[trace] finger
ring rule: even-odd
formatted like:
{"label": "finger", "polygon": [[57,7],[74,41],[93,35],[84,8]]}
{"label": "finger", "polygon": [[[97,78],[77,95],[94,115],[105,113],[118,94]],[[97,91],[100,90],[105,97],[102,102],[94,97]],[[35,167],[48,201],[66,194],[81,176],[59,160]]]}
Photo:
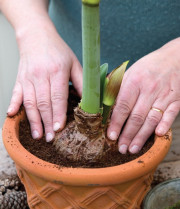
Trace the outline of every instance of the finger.
{"label": "finger", "polygon": [[36,94],[37,106],[38,109],[40,113],[44,126],[46,138],[47,143],[48,142],[52,141],[54,137],[53,124],[53,118],[51,101],[51,97],[50,95],[51,93],[49,80],[45,78],[38,79],[40,80],[35,79],[34,86]]}
{"label": "finger", "polygon": [[18,82],[17,81],[14,87],[12,96],[10,104],[7,111],[8,116],[12,116],[16,114],[18,111],[22,103],[23,97],[22,87],[20,83]]}
{"label": "finger", "polygon": [[155,129],[162,117],[162,112],[158,111],[154,110],[156,109],[151,109],[149,112],[143,125],[132,141],[129,146],[129,152],[131,152],[133,154],[138,153],[141,149],[147,140],[154,131]]}
{"label": "finger", "polygon": [[125,154],[127,151],[128,147],[144,123],[145,120],[152,105],[154,98],[148,95],[148,97],[141,94],[138,99],[136,104],[133,109],[129,117],[121,135],[120,134],[118,145],[119,143],[119,151],[120,153]]}
{"label": "finger", "polygon": [[117,140],[118,137],[123,126],[123,125],[131,112],[134,106],[139,95],[139,89],[132,84],[130,83],[126,84],[128,85],[122,85],[119,94],[117,98],[117,101],[114,108],[111,118],[110,124],[107,131],[107,135],[109,139],[113,140]]}
{"label": "finger", "polygon": [[34,87],[31,82],[27,81],[23,83],[23,94],[24,96],[23,101],[27,116],[28,119],[30,124],[32,137],[35,139],[38,139],[42,137],[43,131],[42,127],[41,118],[38,110],[36,104],[36,100]]}
{"label": "finger", "polygon": [[155,129],[159,123],[162,117],[163,113],[166,109],[169,103],[169,99],[165,99],[164,97],[159,97],[154,103],[150,109],[145,121],[142,127],[132,141],[129,146],[129,151],[134,154],[140,151],[144,144],[152,133],[153,133]]}
{"label": "finger", "polygon": [[51,88],[51,100],[52,104],[53,122],[53,130],[55,131],[59,131],[63,129],[65,125],[66,120],[67,104],[68,97],[69,79],[69,73],[64,68],[63,70],[59,70],[58,73],[54,74],[52,74],[50,78]]}
{"label": "finger", "polygon": [[180,109],[180,103],[179,101],[175,101],[177,102],[174,102],[169,105],[164,113],[162,118],[155,131],[156,134],[160,136],[162,136],[166,134],[172,125],[172,124],[174,121],[176,117],[179,113]]}
{"label": "finger", "polygon": [[82,66],[80,64],[78,60],[75,60],[72,67],[71,74],[71,79],[73,84],[79,95],[80,97],[82,94],[83,78],[82,70]]}

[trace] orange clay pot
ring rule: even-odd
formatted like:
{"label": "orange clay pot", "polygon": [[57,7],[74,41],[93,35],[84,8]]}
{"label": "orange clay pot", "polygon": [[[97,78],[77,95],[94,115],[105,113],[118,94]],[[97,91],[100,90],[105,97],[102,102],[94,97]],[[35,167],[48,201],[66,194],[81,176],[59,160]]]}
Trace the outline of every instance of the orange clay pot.
{"label": "orange clay pot", "polygon": [[170,130],[165,137],[155,137],[155,144],[144,155],[130,162],[117,166],[106,168],[60,168],[56,165],[44,161],[36,157],[27,151],[20,143],[18,138],[19,126],[20,120],[25,119],[25,114],[23,110],[21,113],[12,118],[7,118],[3,128],[3,138],[4,144],[9,154],[16,164],[18,174],[25,187],[27,194],[29,207],[32,209],[101,209],[139,209],[142,201],[145,195],[149,189],[153,178],[153,174],[157,166],[163,159],[169,150],[172,138],[172,134]]}

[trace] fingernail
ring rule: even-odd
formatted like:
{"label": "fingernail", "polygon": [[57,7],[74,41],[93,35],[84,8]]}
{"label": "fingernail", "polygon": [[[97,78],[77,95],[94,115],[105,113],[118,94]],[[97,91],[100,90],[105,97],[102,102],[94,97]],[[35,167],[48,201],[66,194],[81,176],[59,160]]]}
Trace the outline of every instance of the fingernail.
{"label": "fingernail", "polygon": [[164,128],[160,127],[159,129],[158,127],[157,133],[160,135],[164,135],[166,131],[165,132]]}
{"label": "fingernail", "polygon": [[114,131],[112,131],[109,136],[109,139],[114,141],[117,140],[118,136],[116,132]]}
{"label": "fingernail", "polygon": [[127,152],[127,148],[128,146],[124,144],[122,144],[119,148],[119,152],[122,154],[126,154]]}
{"label": "fingernail", "polygon": [[33,139],[38,139],[39,137],[39,135],[38,130],[37,132],[36,130],[32,132],[32,135]]}
{"label": "fingernail", "polygon": [[61,127],[60,123],[59,122],[55,122],[57,123],[54,123],[53,129],[54,131],[58,131]]}
{"label": "fingernail", "polygon": [[11,113],[13,109],[12,107],[9,107],[7,111],[7,113]]}
{"label": "fingernail", "polygon": [[47,133],[46,136],[46,142],[51,142],[53,138],[53,135],[51,133]]}
{"label": "fingernail", "polygon": [[129,151],[133,154],[137,153],[137,151],[138,153],[140,149],[139,146],[135,145],[133,145],[130,149]]}

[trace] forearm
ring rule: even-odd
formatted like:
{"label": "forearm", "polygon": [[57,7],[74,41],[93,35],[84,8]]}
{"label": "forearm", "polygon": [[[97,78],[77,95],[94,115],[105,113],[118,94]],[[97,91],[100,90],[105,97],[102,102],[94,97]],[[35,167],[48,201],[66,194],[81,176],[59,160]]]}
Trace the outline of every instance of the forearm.
{"label": "forearm", "polygon": [[0,8],[8,20],[12,25],[15,31],[17,39],[21,39],[21,37],[28,33],[31,28],[38,28],[45,27],[45,25],[53,25],[48,15],[48,5],[49,1],[47,0],[24,0],[26,1],[18,0],[0,0]]}

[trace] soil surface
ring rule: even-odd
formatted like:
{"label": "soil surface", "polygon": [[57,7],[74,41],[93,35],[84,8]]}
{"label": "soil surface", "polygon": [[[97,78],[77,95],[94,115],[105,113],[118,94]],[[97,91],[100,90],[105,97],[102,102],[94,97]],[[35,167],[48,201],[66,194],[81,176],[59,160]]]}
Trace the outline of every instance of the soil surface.
{"label": "soil surface", "polygon": [[[126,155],[120,154],[117,150],[112,153],[107,153],[102,159],[95,163],[91,163],[87,164],[88,163],[71,162],[70,163],[68,159],[63,159],[62,156],[58,155],[56,151],[54,146],[52,146],[52,143],[48,143],[45,141],[45,137],[43,135],[43,138],[38,140],[34,140],[31,136],[30,128],[29,124],[27,120],[25,120],[20,122],[20,126],[19,135],[21,144],[31,153],[41,159],[60,166],[71,167],[81,167],[92,168],[109,167],[122,164],[133,160],[137,158],[142,155],[150,149],[154,142],[154,137],[152,136],[148,139],[146,143],[142,149],[138,154],[133,154],[127,153]],[[73,88],[70,88],[69,92],[70,98],[69,96],[68,102],[67,123],[73,120],[74,118],[73,114],[74,112],[74,108],[76,107],[80,100],[75,91]]]}

